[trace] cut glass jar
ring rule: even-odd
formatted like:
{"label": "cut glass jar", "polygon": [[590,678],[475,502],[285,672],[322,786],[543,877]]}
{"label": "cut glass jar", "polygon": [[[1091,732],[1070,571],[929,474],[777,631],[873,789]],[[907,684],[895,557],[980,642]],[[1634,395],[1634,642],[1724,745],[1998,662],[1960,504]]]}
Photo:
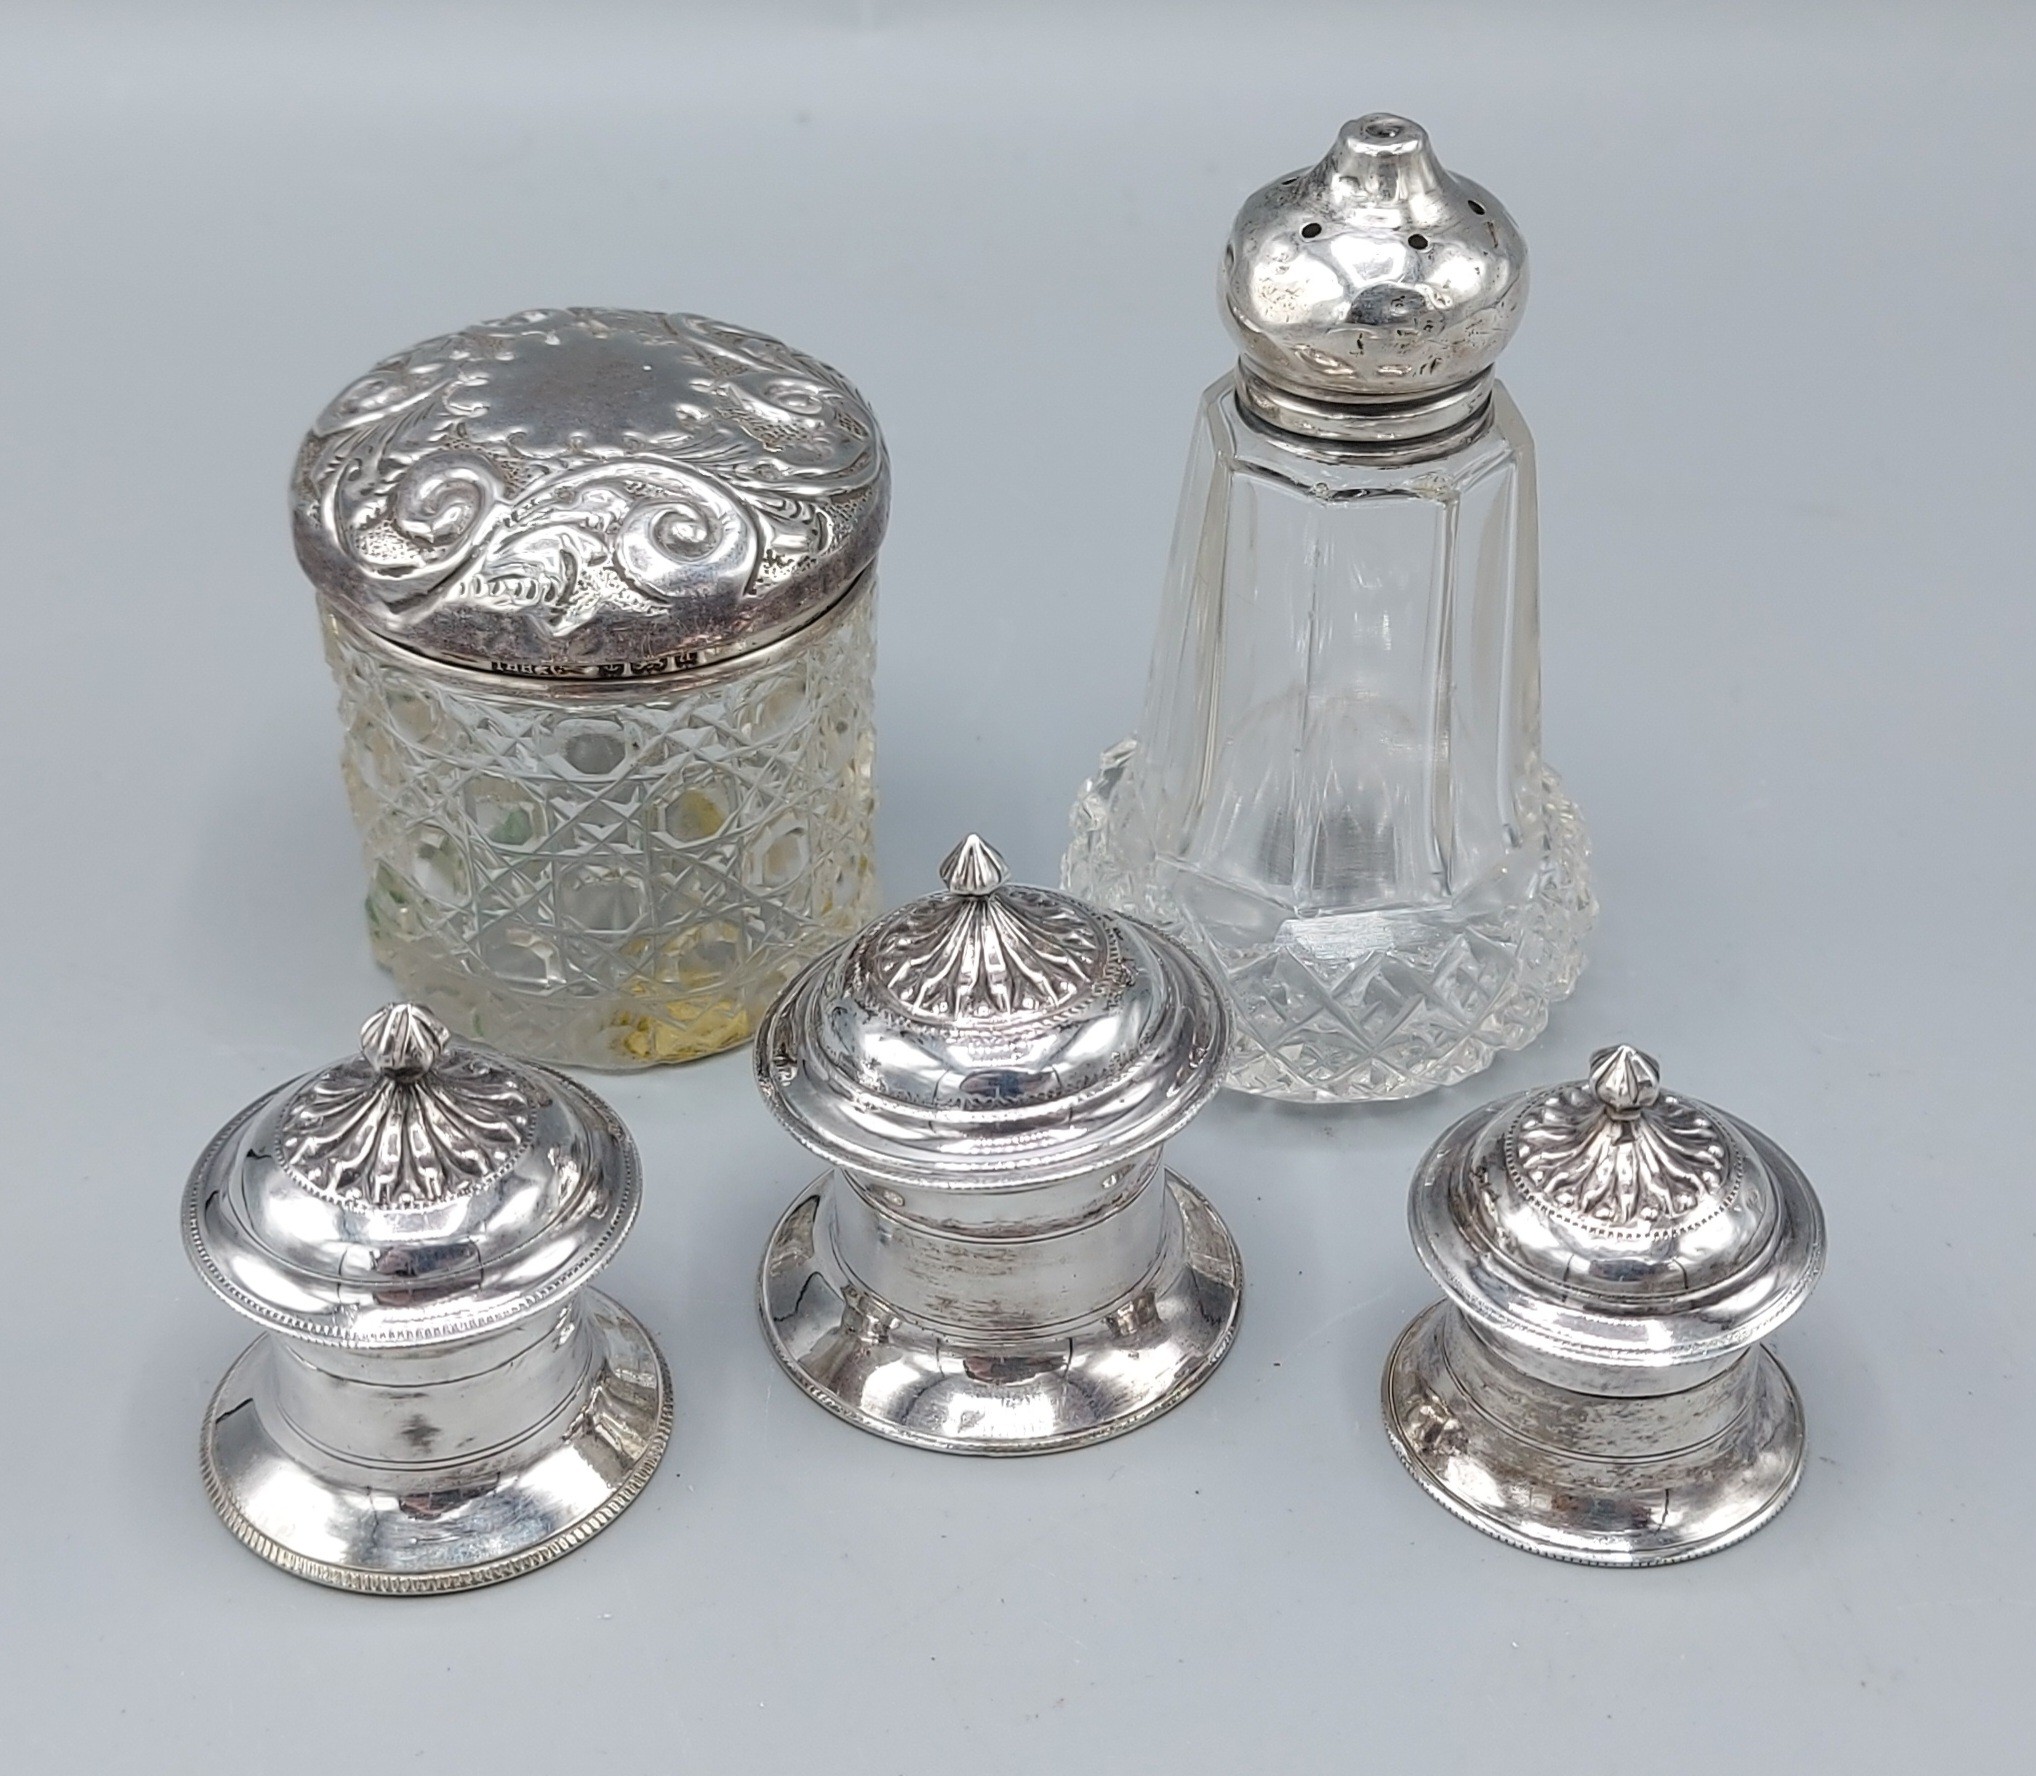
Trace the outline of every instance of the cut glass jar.
{"label": "cut glass jar", "polygon": [[1417,124],[1382,114],[1355,120],[1321,164],[1268,186],[1241,211],[1224,264],[1226,309],[1242,358],[1202,399],[1139,733],[1111,750],[1077,802],[1063,879],[1073,892],[1151,919],[1190,942],[1226,984],[1234,1014],[1233,1086],[1272,1097],[1333,1102],[1410,1096],[1460,1079],[1533,1038],[1576,978],[1593,913],[1582,821],[1541,758],[1536,511],[1532,438],[1491,368],[1526,299],[1525,244],[1496,198],[1440,168]]}
{"label": "cut glass jar", "polygon": [[346,732],[342,771],[367,858],[369,936],[400,984],[465,1033],[552,1062],[620,1068],[683,1060],[741,1043],[786,979],[872,914],[874,561],[887,513],[888,467],[874,416],[838,374],[773,339],[694,316],[577,309],[533,311],[430,341],[386,361],[335,399],[306,438],[294,483],[298,553],[317,589]]}

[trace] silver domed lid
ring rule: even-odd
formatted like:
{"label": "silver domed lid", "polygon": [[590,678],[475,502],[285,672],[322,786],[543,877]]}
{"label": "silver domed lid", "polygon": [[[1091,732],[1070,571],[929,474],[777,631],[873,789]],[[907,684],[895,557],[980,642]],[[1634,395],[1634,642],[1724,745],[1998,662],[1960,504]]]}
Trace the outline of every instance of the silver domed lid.
{"label": "silver domed lid", "polygon": [[191,1175],[182,1206],[188,1252],[205,1280],[236,1310],[292,1337],[323,1345],[367,1349],[437,1344],[469,1337],[535,1313],[583,1284],[610,1259],[634,1218],[640,1193],[638,1160],[630,1135],[606,1104],[561,1075],[457,1039],[422,1006],[398,1003],[379,1011],[363,1028],[360,1053],[268,1093],[219,1131]]}
{"label": "silver domed lid", "polygon": [[1820,1206],[1804,1175],[1771,1139],[1721,1110],[1662,1090],[1656,1061],[1623,1044],[1594,1054],[1588,1078],[1503,1100],[1459,1121],[1429,1152],[1416,1175],[1409,1208],[1414,1243],[1435,1280],[1475,1322],[1544,1354],[1614,1365],[1665,1367],[1722,1356],[1768,1335],[1803,1303],[1822,1268],[1824,1236]]}
{"label": "silver domed lid", "polygon": [[754,651],[822,614],[872,565],[887,517],[888,467],[876,420],[855,390],[832,369],[768,336],[693,315],[580,308],[533,310],[433,339],[384,360],[329,403],[304,440],[292,481],[298,559],[323,597],[372,634],[451,664],[526,676],[611,678],[681,670]]}
{"label": "silver domed lid", "polygon": [[994,1187],[1045,1181],[1110,1166],[1161,1143],[1199,1109],[1222,1083],[1228,1032],[1221,996],[1205,970],[1183,948],[1151,928],[1049,889],[1006,883],[1003,861],[982,839],[970,834],[940,866],[947,889],[887,914],[793,979],[767,1014],[754,1048],[758,1083],[766,1102],[794,1136],[818,1154],[863,1174],[909,1183]]}
{"label": "silver domed lid", "polygon": [[1369,425],[1385,426],[1384,437],[1458,423],[1463,409],[1482,404],[1485,376],[1516,328],[1527,295],[1526,243],[1506,210],[1488,191],[1442,168],[1421,126],[1404,117],[1378,112],[1348,122],[1323,160],[1264,187],[1245,203],[1233,228],[1223,271],[1226,318],[1241,347],[1240,395],[1260,416],[1290,429],[1326,436],[1365,436]]}

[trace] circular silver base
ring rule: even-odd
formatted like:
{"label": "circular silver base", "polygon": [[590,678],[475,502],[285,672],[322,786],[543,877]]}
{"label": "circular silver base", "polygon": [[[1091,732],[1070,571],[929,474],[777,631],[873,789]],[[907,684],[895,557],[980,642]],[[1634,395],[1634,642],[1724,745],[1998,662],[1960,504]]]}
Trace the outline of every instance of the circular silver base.
{"label": "circular silver base", "polygon": [[907,1320],[856,1284],[816,1232],[820,1187],[802,1196],[780,1221],[767,1248],[760,1283],[760,1306],[771,1349],[795,1382],[818,1403],[855,1426],[895,1441],[948,1454],[1025,1455],[1077,1448],[1131,1431],[1175,1407],[1209,1377],[1234,1342],[1241,1309],[1241,1268],[1235,1244],[1215,1211],[1193,1187],[1168,1172],[1166,1230],[1160,1262],[1149,1283],[1102,1316],[1043,1335],[964,1341]]}
{"label": "circular silver base", "polygon": [[298,1577],[349,1591],[391,1595],[435,1594],[476,1588],[520,1576],[572,1551],[611,1523],[642,1492],[663,1456],[674,1421],[669,1368],[647,1331],[626,1310],[590,1289],[579,1298],[598,1343],[599,1371],[591,1400],[555,1441],[477,1477],[469,1470],[447,1490],[408,1494],[334,1480],[281,1448],[257,1410],[264,1339],[249,1347],[229,1370],[207,1412],[201,1439],[201,1465],[207,1492],[224,1523],[256,1554]]}
{"label": "circular silver base", "polygon": [[[1449,1359],[1446,1338],[1455,1309],[1440,1302],[1417,1318],[1398,1339],[1385,1370],[1381,1394],[1386,1428],[1397,1455],[1427,1493],[1460,1519],[1510,1545],[1567,1561],[1611,1567],[1661,1566],[1723,1550],[1759,1530],[1785,1506],[1800,1476],[1805,1424],[1796,1391],[1780,1364],[1761,1346],[1748,1353],[1744,1408],[1720,1431],[1660,1455],[1595,1456],[1531,1440],[1497,1420],[1472,1396]],[[1579,1405],[1616,1417],[1621,1402],[1570,1396]]]}

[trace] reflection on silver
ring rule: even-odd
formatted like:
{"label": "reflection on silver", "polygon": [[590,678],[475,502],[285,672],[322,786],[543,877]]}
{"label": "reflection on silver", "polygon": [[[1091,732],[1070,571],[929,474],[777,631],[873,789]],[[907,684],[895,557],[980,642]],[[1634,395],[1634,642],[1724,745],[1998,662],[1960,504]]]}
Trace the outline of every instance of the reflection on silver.
{"label": "reflection on silver", "polygon": [[529,678],[602,681],[691,669],[748,654],[810,623],[846,594],[873,561],[888,507],[888,465],[870,409],[835,371],[776,339],[704,316],[572,307],[531,310],[425,341],[379,363],[326,406],[302,444],[293,485],[294,530],[300,560],[324,600],[351,624],[433,661]]}
{"label": "reflection on silver", "polygon": [[1421,125],[1401,115],[1374,112],[1349,121],[1321,161],[1272,182],[1247,199],[1235,222],[1223,263],[1224,316],[1240,348],[1239,400],[1246,411],[1283,433],[1372,447],[1401,445],[1423,454],[1443,451],[1479,427],[1493,399],[1492,366],[1518,327],[1528,292],[1527,245],[1508,212],[1491,191],[1441,166]]}
{"label": "reflection on silver", "polygon": [[1532,1102],[1512,1132],[1508,1155],[1524,1185],[1555,1215],[1579,1218],[1600,1231],[1625,1230],[1648,1240],[1726,1207],[1737,1195],[1738,1177],[1722,1127],[1699,1105],[1660,1094],[1658,1069],[1652,1058],[1624,1045],[1599,1053],[1587,1082],[1557,1088]]}
{"label": "reflection on silver", "polygon": [[447,1061],[444,1027],[419,1007],[398,1003],[375,1015],[363,1029],[362,1054],[309,1079],[284,1108],[278,1133],[278,1159],[289,1174],[312,1190],[376,1207],[423,1208],[483,1188],[528,1149],[531,1108],[513,1073],[473,1051]]}
{"label": "reflection on silver", "polygon": [[831,1167],[782,1219],[765,1254],[759,1300],[772,1350],[806,1393],[854,1425],[898,1441],[954,1453],[1028,1454],[1075,1447],[1125,1432],[1168,1410],[1208,1377],[1234,1340],[1242,1292],[1236,1250],[1215,1211],[1162,1163],[1162,1147],[1220,1084],[1228,1029],[1214,983],[1181,948],[1148,928],[1045,889],[1007,883],[997,854],[971,834],[941,867],[947,890],[891,913],[793,980],[760,1029],[754,1056],[761,1093],[788,1130]]}
{"label": "reflection on silver", "polygon": [[454,1029],[549,1063],[627,1069],[681,1062],[747,1042],[769,1001],[796,970],[877,910],[871,849],[876,559],[888,512],[889,466],[874,415],[841,375],[777,339],[705,316],[580,307],[525,311],[433,338],[383,360],[329,402],[302,443],[293,480],[293,538],[316,595],[347,736],[341,769],[366,858],[368,931],[378,960]]}
{"label": "reflection on silver", "polygon": [[1174,933],[1208,964],[1228,995],[1237,1041],[1229,1084],[1251,1094],[1316,1104],[1406,1098],[1456,1082],[1536,1038],[1577,977],[1594,912],[1584,823],[1542,758],[1536,484],[1532,436],[1492,368],[1521,315],[1527,289],[1526,245],[1494,196],[1444,169],[1417,123],[1382,112],[1350,120],[1320,163],[1273,181],[1244,203],[1223,256],[1224,307],[1241,356],[1199,403],[1139,729],[1105,753],[1073,806],[1063,886]]}
{"label": "reflection on silver", "polygon": [[585,1286],[613,1255],[633,1220],[641,1188],[634,1143],[608,1106],[563,1076],[454,1039],[422,1006],[396,1005],[368,1020],[360,1054],[263,1097],[219,1132],[193,1172],[183,1202],[186,1248],[208,1285],[265,1331],[231,1368],[207,1412],[200,1451],[206,1488],[225,1523],[256,1553],[293,1574],[344,1589],[397,1595],[454,1591],[517,1576],[572,1550],[613,1520],[649,1482],[671,1434],[670,1376],[650,1335],[621,1307]]}
{"label": "reflection on silver", "polygon": [[1387,1430],[1408,1471],[1444,1507],[1500,1540],[1558,1558],[1613,1567],[1667,1564],[1726,1548],[1768,1522],[1790,1498],[1803,1462],[1804,1424],[1794,1386],[1761,1342],[1804,1303],[1825,1256],[1822,1211],[1802,1172],[1767,1137],[1718,1109],[1664,1092],[1653,1058],[1624,1045],[1594,1055],[1588,1079],[1488,1105],[1452,1127],[1423,1160],[1412,1189],[1409,1223],[1421,1259],[1448,1297],[1408,1327],[1389,1358],[1382,1391]]}

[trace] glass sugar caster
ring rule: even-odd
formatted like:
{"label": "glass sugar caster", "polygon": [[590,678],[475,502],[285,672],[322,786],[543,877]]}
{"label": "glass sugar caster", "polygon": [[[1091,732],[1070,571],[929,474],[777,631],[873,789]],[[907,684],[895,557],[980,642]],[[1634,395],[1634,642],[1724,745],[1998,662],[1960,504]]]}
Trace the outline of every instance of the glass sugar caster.
{"label": "glass sugar caster", "polygon": [[1541,757],[1536,505],[1532,438],[1491,366],[1517,325],[1528,289],[1525,242],[1496,197],[1441,167],[1417,123],[1378,113],[1348,123],[1322,162],[1270,184],[1243,205],[1223,260],[1222,289],[1241,359],[1201,400],[1140,729],[1109,752],[1076,803],[1063,880],[1074,893],[1153,920],[1188,942],[1223,980],[1234,1010],[1233,1087],[1282,1100],[1339,1102],[1408,1097],[1457,1081],[1534,1038],[1577,977],[1594,911],[1582,820]]}
{"label": "glass sugar caster", "polygon": [[785,980],[872,914],[874,566],[889,503],[887,459],[874,415],[837,372],[768,336],[694,315],[583,309],[534,310],[430,340],[387,359],[342,392],[315,421],[297,460],[292,499],[297,553],[317,591],[345,729],[342,771],[366,856],[368,929],[377,958],[460,1032],[551,1062],[620,1069],[688,1059],[741,1043]]}

